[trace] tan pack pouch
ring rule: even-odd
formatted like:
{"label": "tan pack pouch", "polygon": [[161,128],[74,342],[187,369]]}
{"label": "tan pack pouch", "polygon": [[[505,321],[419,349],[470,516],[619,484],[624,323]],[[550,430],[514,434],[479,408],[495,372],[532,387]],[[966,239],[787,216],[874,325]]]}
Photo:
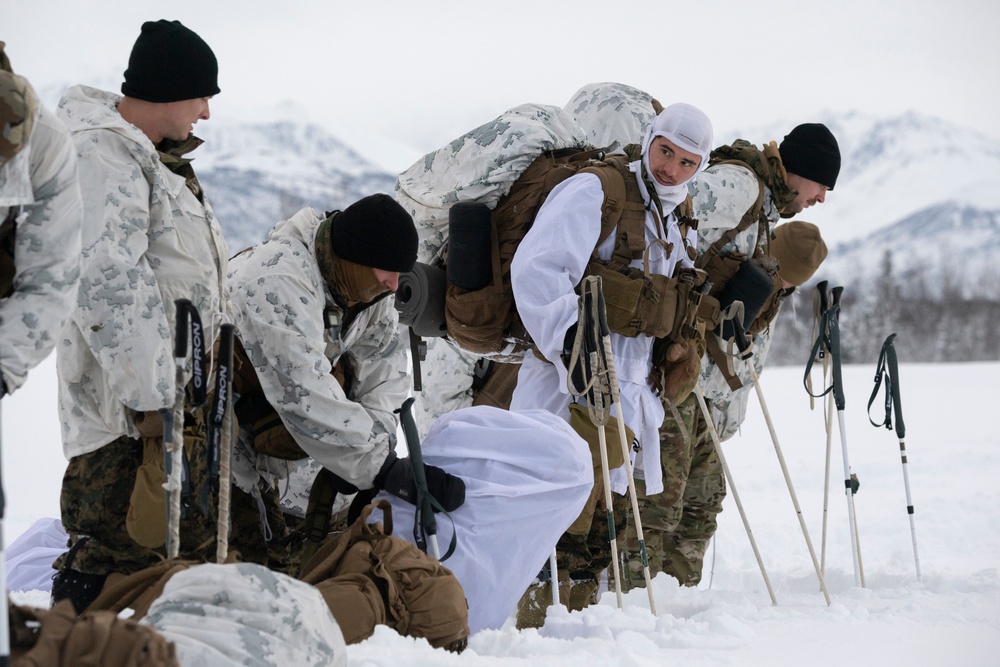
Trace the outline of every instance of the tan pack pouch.
{"label": "tan pack pouch", "polygon": [[513,392],[516,387],[520,364],[494,362],[489,376],[481,388],[473,391],[473,405],[485,405],[509,410]]}
{"label": "tan pack pouch", "polygon": [[445,306],[445,317],[448,334],[461,348],[479,354],[499,353],[498,342],[503,340],[503,335],[511,321],[512,298],[509,292],[492,284],[482,289],[469,292],[449,283],[447,287]]}
{"label": "tan pack pouch", "polygon": [[704,274],[693,269],[684,269],[678,272],[678,278],[649,273],[649,250],[656,244],[665,245],[669,255],[670,245],[658,239],[646,249],[643,259],[644,269],[640,269],[594,258],[588,264],[587,274],[601,276],[609,329],[627,337],[634,337],[642,333],[658,338],[679,336],[690,338],[693,332],[689,331],[696,318],[698,303],[691,303],[692,288],[701,284]]}
{"label": "tan pack pouch", "polygon": [[369,576],[359,573],[340,575],[315,584],[336,619],[343,634],[345,643],[354,644],[362,641],[373,635],[376,625],[387,625],[386,609],[379,587],[375,580]]}
{"label": "tan pack pouch", "polygon": [[158,548],[164,546],[166,531],[166,499],[163,485],[165,480],[162,436],[142,437],[143,461],[137,471],[126,519],[126,529],[130,537],[139,545],[150,548]]}

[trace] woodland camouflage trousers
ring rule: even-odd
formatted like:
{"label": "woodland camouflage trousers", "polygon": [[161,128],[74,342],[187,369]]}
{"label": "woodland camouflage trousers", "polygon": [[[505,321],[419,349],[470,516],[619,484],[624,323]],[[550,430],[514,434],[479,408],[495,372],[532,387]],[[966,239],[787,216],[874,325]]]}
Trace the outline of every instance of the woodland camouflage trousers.
{"label": "woodland camouflage trousers", "polygon": [[[646,498],[643,480],[636,480],[641,520],[651,575],[665,571],[687,587],[700,583],[706,547],[717,528],[717,517],[727,492],[722,466],[694,394],[677,406],[681,421],[681,426],[669,408],[660,432],[661,460],[664,489],[662,493]],[[626,589],[645,585],[634,522],[630,522],[626,535],[626,552],[623,557]]]}
{"label": "woodland camouflage trousers", "polygon": [[[70,551],[56,559],[54,569],[66,568],[89,574],[101,575],[116,572],[131,574],[161,561],[166,556],[165,547],[153,549],[136,544],[126,529],[126,520],[137,472],[143,460],[143,442],[123,436],[93,452],[72,458],[64,475],[60,498],[62,523],[69,536]],[[217,494],[211,491],[203,504],[202,495],[208,477],[206,450],[206,431],[204,420],[189,416],[185,423],[184,436],[191,486],[191,500],[180,522],[180,557],[215,561]],[[269,555],[269,544],[265,542],[261,513],[265,511],[270,529],[277,538],[284,534],[284,525],[277,503],[277,492],[265,492],[259,502],[233,485],[231,491],[230,526],[229,540],[230,550],[239,550],[242,560],[280,567],[283,559],[281,539],[275,541]]]}

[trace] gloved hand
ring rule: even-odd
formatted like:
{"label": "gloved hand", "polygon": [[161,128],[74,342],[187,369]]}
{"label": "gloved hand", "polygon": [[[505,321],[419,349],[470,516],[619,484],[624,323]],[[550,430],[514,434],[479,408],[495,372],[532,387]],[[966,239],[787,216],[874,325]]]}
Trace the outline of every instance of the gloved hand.
{"label": "gloved hand", "polygon": [[595,387],[599,390],[602,386],[599,378],[595,378],[594,373],[599,369],[591,368],[590,352],[596,351],[600,358],[596,362],[606,368],[606,360],[601,342],[585,331],[582,348],[576,363],[571,366],[572,352],[576,342],[578,323],[574,323],[568,328],[564,338],[562,360],[569,374],[572,387],[577,391],[582,391],[588,382],[594,382],[584,394],[589,405],[596,405]]}
{"label": "gloved hand", "polygon": [[694,389],[697,384],[701,371],[701,355],[693,342],[671,342],[667,347],[661,359],[658,360],[662,381],[662,391],[667,400],[676,405],[684,401]]}
{"label": "gloved hand", "polygon": [[[413,504],[417,502],[417,490],[411,458],[399,459],[394,452],[390,453],[375,479],[375,487]],[[466,487],[464,481],[436,466],[424,465],[428,491],[446,511],[453,511],[464,503]]]}

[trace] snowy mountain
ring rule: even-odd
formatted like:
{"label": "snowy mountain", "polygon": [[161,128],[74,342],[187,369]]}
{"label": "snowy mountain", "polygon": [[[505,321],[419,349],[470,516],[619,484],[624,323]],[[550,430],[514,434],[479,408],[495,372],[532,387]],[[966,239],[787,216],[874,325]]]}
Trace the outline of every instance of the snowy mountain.
{"label": "snowy mountain", "polygon": [[305,206],[323,210],[342,208],[363,196],[377,192],[392,192],[396,176],[383,171],[318,126],[286,120],[261,123],[239,123],[215,124],[204,132],[211,137],[198,151],[194,165],[211,198],[231,251],[236,252],[265,238],[268,230],[277,222]]}
{"label": "snowy mountain", "polygon": [[[854,112],[836,114],[824,111],[815,117],[719,134],[720,142],[742,137],[759,145],[782,137],[796,122],[826,122],[838,138],[843,156],[843,168],[836,187],[825,203],[807,210],[799,217],[819,224],[832,251],[821,273],[832,282],[849,283],[857,279],[874,277],[881,270],[884,252],[891,249],[898,277],[909,279],[919,271],[933,287],[950,267],[962,267],[958,279],[979,283],[1000,245],[1000,141],[939,119],[912,112],[889,118]],[[395,175],[385,171],[316,124],[293,120],[271,120],[264,122],[209,122],[199,134],[208,140],[198,151],[195,166],[213,201],[233,252],[262,239],[272,224],[305,205],[327,210],[343,206],[374,191],[392,192]]]}
{"label": "snowy mountain", "polygon": [[[936,286],[963,287],[966,294],[1000,298],[1000,281],[993,260],[1000,248],[1000,140],[944,120],[912,111],[891,118],[864,113],[822,111],[810,117],[781,120],[769,125],[716,132],[718,144],[742,138],[759,145],[781,138],[799,122],[824,122],[837,136],[844,162],[836,187],[825,203],[806,210],[798,218],[819,224],[830,248],[829,256],[817,277],[848,286],[878,277],[887,250],[891,251],[896,279],[912,283],[918,275],[933,293]],[[320,125],[307,121],[301,108],[276,106],[260,117],[260,110],[228,109],[228,113],[196,128],[196,133],[207,141],[194,155],[196,171],[205,184],[233,252],[261,240],[276,222],[305,205],[328,211],[375,192],[392,192],[396,175],[377,166],[373,157],[363,156]],[[51,85],[40,90],[44,102],[54,108],[65,86]],[[113,77],[92,83],[114,91]],[[363,145],[367,138],[357,136],[354,145]]]}
{"label": "snowy mountain", "polygon": [[922,272],[930,285],[943,280],[942,272],[960,266],[959,279],[973,286],[991,266],[1000,242],[1000,141],[940,119],[912,112],[889,118],[854,112],[839,114],[824,112],[814,117],[723,136],[727,141],[739,136],[759,144],[773,139],[779,141],[796,122],[825,122],[837,136],[844,163],[835,189],[824,204],[808,209],[798,217],[819,224],[831,252],[820,273],[833,282],[848,284],[878,275],[886,249],[891,251],[897,276],[912,279],[914,274]]}

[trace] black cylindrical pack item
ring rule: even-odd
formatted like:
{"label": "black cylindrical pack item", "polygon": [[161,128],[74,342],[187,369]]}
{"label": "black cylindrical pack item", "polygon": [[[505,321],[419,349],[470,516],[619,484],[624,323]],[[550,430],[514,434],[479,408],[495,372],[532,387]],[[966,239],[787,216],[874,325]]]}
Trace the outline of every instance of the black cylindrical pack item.
{"label": "black cylindrical pack item", "polygon": [[449,209],[449,220],[447,266],[447,279],[449,283],[466,291],[476,291],[488,285],[493,277],[491,245],[492,230],[491,211],[485,204],[472,202],[458,202]]}
{"label": "black cylindrical pack item", "polygon": [[443,337],[448,333],[445,320],[446,274],[444,269],[417,262],[412,271],[400,275],[394,302],[395,307],[399,314],[400,323],[411,327],[416,334],[422,337]]}
{"label": "black cylindrical pack item", "polygon": [[[774,289],[772,278],[768,272],[755,261],[749,260],[743,262],[733,276],[720,291],[717,296],[723,311],[736,301],[742,301],[744,305],[744,314],[741,333],[745,332],[754,321]],[[736,334],[732,320],[724,320],[721,337],[727,340],[732,339]]]}

